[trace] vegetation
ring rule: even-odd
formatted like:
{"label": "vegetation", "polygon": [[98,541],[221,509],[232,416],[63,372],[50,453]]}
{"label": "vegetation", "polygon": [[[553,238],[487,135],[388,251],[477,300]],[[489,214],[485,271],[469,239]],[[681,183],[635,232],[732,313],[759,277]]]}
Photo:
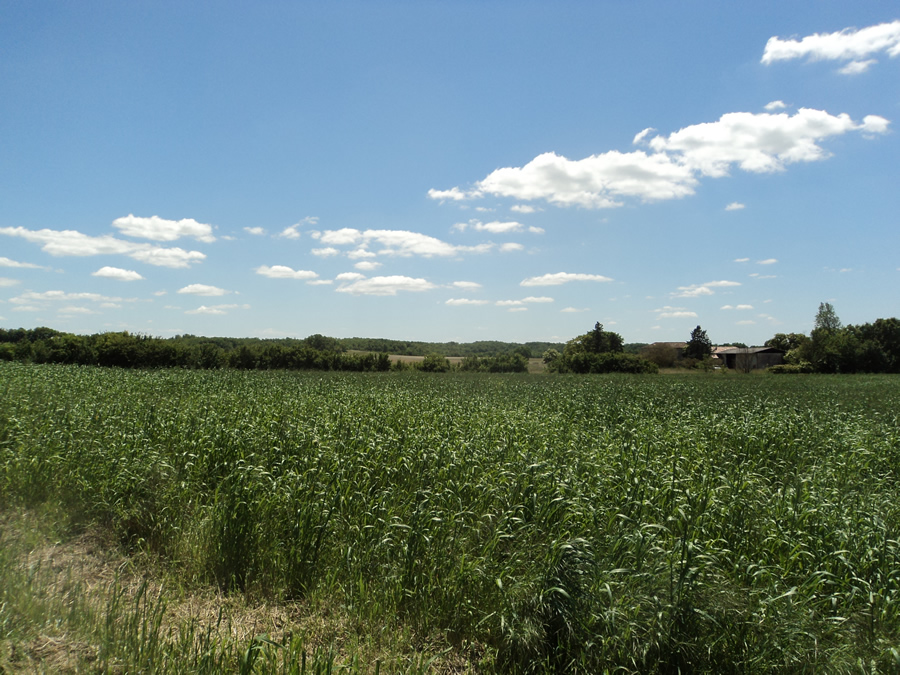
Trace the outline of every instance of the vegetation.
{"label": "vegetation", "polygon": [[[777,378],[554,377],[357,373],[107,369],[0,362],[0,502],[4,515],[0,553],[0,664],[7,669],[49,669],[36,645],[67,643],[77,669],[107,672],[377,672],[472,671],[485,672],[896,672],[900,665],[900,506],[895,493],[900,475],[900,380],[886,376]],[[34,544],[11,542],[10,513],[69,514],[68,533],[102,530],[165,583],[162,587],[108,577],[104,583],[68,578]],[[276,619],[243,622],[243,632],[228,627],[240,612],[233,607],[280,609]],[[195,609],[217,603],[226,609],[216,618]]]}
{"label": "vegetation", "polygon": [[712,343],[706,332],[698,325],[691,333],[689,342],[687,342],[683,353],[685,358],[693,359],[700,361],[709,358],[712,352]]}
{"label": "vegetation", "polygon": [[796,367],[790,370],[781,368],[780,372],[860,373],[900,373],[900,322],[897,318],[881,319],[857,326],[843,326],[831,303],[821,303],[815,318],[814,327],[809,336],[794,333],[788,334],[777,334],[765,345],[786,351],[785,363]]}
{"label": "vegetation", "polygon": [[544,353],[543,359],[550,372],[587,374],[622,373],[647,374],[659,372],[656,365],[634,354],[625,353],[623,339],[618,333],[604,330],[602,325],[597,321],[593,330],[568,341],[562,353],[552,349]]}

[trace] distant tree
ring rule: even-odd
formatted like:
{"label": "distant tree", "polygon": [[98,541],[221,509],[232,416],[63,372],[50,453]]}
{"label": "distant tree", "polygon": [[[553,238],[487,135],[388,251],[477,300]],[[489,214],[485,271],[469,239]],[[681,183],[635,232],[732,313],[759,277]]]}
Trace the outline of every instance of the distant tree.
{"label": "distant tree", "polygon": [[564,354],[568,357],[580,353],[598,354],[603,353],[618,353],[623,352],[624,341],[618,333],[604,330],[602,324],[596,322],[593,330],[570,340],[564,348]]}
{"label": "distant tree", "polygon": [[823,301],[819,306],[814,323],[814,330],[823,330],[832,333],[841,329],[842,325],[840,320],[836,314],[833,306],[829,303]]}
{"label": "distant tree", "polygon": [[706,332],[698,325],[691,333],[690,339],[686,345],[683,354],[685,358],[691,358],[701,360],[711,355],[712,351],[712,344]]}

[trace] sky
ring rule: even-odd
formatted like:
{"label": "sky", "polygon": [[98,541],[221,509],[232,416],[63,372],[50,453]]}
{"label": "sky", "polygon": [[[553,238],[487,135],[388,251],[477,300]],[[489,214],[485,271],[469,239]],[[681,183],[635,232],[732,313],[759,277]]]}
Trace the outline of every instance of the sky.
{"label": "sky", "polygon": [[509,2],[40,2],[0,0],[0,328],[44,326],[81,334],[122,330],[156,336],[304,337],[315,334],[435,341],[565,341],[600,324],[631,342],[681,341],[699,324],[715,344],[761,344],[778,332],[809,332],[820,302],[830,302],[845,325],[900,315],[900,10],[896,2]]}

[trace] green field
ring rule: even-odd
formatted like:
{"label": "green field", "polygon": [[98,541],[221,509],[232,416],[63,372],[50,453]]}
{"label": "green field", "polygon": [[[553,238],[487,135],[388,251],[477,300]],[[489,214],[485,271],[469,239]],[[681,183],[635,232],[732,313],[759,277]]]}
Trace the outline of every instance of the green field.
{"label": "green field", "polygon": [[[900,381],[896,376],[575,376],[304,373],[170,370],[144,371],[0,363],[0,505],[4,514],[0,566],[0,670],[52,670],[34,645],[40,636],[82,646],[67,650],[68,666],[90,672],[417,672],[897,672],[900,667]],[[44,545],[81,541],[91,532],[121,547],[123,576],[93,584],[74,575],[66,581],[34,552]],[[279,621],[247,621],[265,610]]]}

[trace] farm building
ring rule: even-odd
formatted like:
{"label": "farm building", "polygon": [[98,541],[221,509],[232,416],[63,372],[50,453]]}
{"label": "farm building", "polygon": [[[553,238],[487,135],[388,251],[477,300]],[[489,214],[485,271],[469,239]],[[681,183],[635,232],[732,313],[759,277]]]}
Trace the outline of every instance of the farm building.
{"label": "farm building", "polygon": [[747,370],[764,369],[771,366],[783,364],[784,351],[767,347],[754,347],[752,348],[735,348],[716,350],[716,356],[721,359],[725,366],[730,369]]}

